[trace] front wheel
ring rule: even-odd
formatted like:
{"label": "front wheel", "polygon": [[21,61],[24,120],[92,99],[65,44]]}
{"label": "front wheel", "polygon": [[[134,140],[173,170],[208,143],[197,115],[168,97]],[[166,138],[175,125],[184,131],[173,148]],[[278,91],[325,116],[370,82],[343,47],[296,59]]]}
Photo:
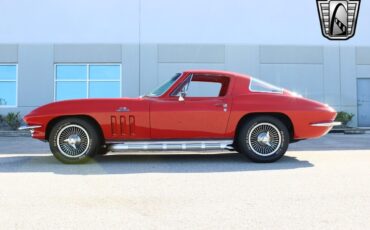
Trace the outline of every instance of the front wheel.
{"label": "front wheel", "polygon": [[270,116],[261,116],[253,118],[247,121],[243,124],[237,137],[237,144],[239,152],[243,153],[250,159],[255,162],[266,163],[273,162],[278,160],[284,155],[287,150],[289,143],[289,132],[285,125],[278,119],[274,117]]}
{"label": "front wheel", "polygon": [[82,163],[86,162],[95,156],[96,153],[100,150],[102,141],[97,131],[95,126],[89,122],[83,119],[77,118],[68,118],[58,122],[52,129],[50,134],[49,141],[50,148],[54,156],[59,160],[64,163],[70,164],[75,163]]}

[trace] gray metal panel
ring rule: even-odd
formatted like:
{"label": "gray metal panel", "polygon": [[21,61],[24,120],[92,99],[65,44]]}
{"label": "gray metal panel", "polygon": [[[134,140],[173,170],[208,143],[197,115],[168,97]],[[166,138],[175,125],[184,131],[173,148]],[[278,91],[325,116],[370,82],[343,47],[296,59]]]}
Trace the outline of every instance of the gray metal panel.
{"label": "gray metal panel", "polygon": [[157,71],[158,65],[158,60],[157,45],[155,44],[142,44],[140,50],[140,93],[141,95],[147,93],[152,90],[158,85],[158,75]]}
{"label": "gray metal panel", "polygon": [[140,83],[139,54],[139,49],[140,51],[139,45],[131,44],[129,45],[123,45],[122,48],[122,60],[123,58],[122,65],[122,95],[125,97],[136,97],[140,95]]}
{"label": "gray metal panel", "polygon": [[290,64],[261,64],[261,79],[273,84],[280,86],[287,89],[301,94],[306,97],[323,102],[324,101],[323,70],[322,65],[316,64],[298,64],[294,65]]}
{"label": "gray metal panel", "polygon": [[117,44],[59,44],[54,46],[54,62],[57,63],[75,63],[73,62],[80,63],[118,63],[122,62],[122,56],[121,51],[122,53],[121,45]]}
{"label": "gray metal panel", "polygon": [[336,106],[340,106],[341,102],[341,92],[340,87],[341,83],[340,74],[340,66],[339,64],[340,60],[339,51],[339,47],[324,47],[324,63],[323,67],[324,75],[324,87],[325,103],[335,107]]}
{"label": "gray metal panel", "polygon": [[0,47],[0,63],[17,63],[18,61],[18,45],[12,44],[1,44]]}
{"label": "gray metal panel", "polygon": [[18,84],[18,106],[23,107],[33,107],[42,105],[53,101],[54,97],[54,76],[53,53],[53,45],[19,45]]}
{"label": "gray metal panel", "polygon": [[264,64],[319,64],[323,63],[323,48],[319,46],[260,46],[260,62]]}
{"label": "gray metal panel", "polygon": [[353,106],[357,104],[356,92],[356,75],[355,52],[355,48],[351,47],[341,47],[341,56],[340,54],[341,64],[340,68],[341,76],[341,99],[342,105],[351,106]]}
{"label": "gray metal panel", "polygon": [[[352,112],[344,109],[346,108],[353,108],[351,107],[357,108],[357,89],[356,84],[357,86],[356,77],[356,53],[354,47],[340,47],[340,59],[341,64],[340,68],[341,76],[341,110],[348,112]],[[356,116],[353,120],[352,125],[357,125],[358,118],[357,117],[357,109],[352,110]]]}
{"label": "gray metal panel", "polygon": [[255,77],[259,77],[259,46],[255,45],[256,46],[248,45],[227,45],[226,48],[225,66],[226,70],[247,74]]}
{"label": "gray metal panel", "polygon": [[357,47],[356,50],[356,64],[361,65],[370,65],[370,47]]}
{"label": "gray metal panel", "polygon": [[225,45],[209,45],[203,44],[205,45],[195,44],[162,44],[158,46],[158,62],[161,63],[225,63]]}
{"label": "gray metal panel", "polygon": [[370,78],[370,65],[357,65],[357,72],[356,70],[357,74],[357,78]]}

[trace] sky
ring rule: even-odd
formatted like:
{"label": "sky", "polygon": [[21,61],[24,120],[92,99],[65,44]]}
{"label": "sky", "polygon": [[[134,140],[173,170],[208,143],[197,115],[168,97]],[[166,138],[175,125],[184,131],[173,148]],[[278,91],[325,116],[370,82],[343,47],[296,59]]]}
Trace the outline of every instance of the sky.
{"label": "sky", "polygon": [[370,46],[370,1],[362,1],[359,16],[357,28],[355,37],[347,41],[330,41],[322,36],[316,4],[316,0],[257,0],[253,1],[245,0],[85,0],[0,0],[0,43],[163,43],[206,43],[251,44],[343,45]]}

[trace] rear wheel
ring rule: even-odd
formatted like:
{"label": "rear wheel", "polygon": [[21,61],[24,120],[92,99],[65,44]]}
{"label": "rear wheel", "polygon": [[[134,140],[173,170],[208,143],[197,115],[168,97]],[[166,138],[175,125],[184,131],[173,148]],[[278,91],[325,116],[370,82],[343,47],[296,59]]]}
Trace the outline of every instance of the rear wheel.
{"label": "rear wheel", "polygon": [[77,118],[68,118],[58,122],[52,129],[50,134],[49,141],[50,148],[55,157],[59,160],[64,163],[70,164],[75,163],[82,163],[86,162],[95,156],[96,152],[97,154],[101,148],[101,143],[102,141],[95,126],[89,122],[83,119]]}
{"label": "rear wheel", "polygon": [[289,134],[288,130],[284,124],[278,119],[274,117],[270,116],[260,116],[254,118],[247,121],[243,124],[237,137],[237,144],[239,152],[244,154],[250,159],[255,162],[266,163],[273,162],[278,160],[284,155],[287,150],[289,143]]}

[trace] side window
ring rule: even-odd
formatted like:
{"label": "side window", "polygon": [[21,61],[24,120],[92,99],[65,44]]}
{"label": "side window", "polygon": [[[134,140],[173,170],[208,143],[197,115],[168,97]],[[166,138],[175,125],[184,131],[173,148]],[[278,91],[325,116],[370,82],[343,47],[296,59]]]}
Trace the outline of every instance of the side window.
{"label": "side window", "polygon": [[255,92],[259,92],[276,93],[283,93],[283,89],[281,88],[270,84],[258,79],[252,78],[251,82],[250,83],[250,88],[249,86],[250,91]]}
{"label": "side window", "polygon": [[176,89],[173,91],[172,96],[180,96],[181,91],[186,91],[186,97],[220,97],[225,96],[228,90],[230,79],[227,77],[216,75],[191,75]]}
{"label": "side window", "polygon": [[219,97],[222,85],[222,84],[218,82],[209,82],[195,81],[191,81],[186,95],[188,97]]}

